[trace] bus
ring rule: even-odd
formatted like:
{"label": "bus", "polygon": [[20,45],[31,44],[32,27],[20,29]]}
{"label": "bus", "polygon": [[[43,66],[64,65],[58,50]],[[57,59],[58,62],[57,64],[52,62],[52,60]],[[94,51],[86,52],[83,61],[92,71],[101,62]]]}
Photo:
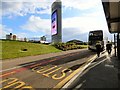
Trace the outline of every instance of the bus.
{"label": "bus", "polygon": [[91,50],[96,50],[96,43],[98,43],[98,41],[101,45],[101,50],[103,51],[104,50],[104,46],[103,35],[103,31],[101,30],[93,30],[95,31],[90,31],[89,34],[88,45],[88,49]]}

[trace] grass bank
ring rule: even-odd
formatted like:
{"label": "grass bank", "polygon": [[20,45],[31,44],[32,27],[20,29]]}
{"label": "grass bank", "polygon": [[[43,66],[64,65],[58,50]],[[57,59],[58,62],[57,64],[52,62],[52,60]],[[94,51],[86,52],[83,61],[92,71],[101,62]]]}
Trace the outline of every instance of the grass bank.
{"label": "grass bank", "polygon": [[15,58],[27,56],[37,55],[51,53],[59,52],[62,50],[57,49],[54,47],[50,45],[39,44],[35,43],[22,42],[16,41],[4,41],[0,40],[0,43],[2,43],[2,57],[3,61],[5,59],[11,58]]}

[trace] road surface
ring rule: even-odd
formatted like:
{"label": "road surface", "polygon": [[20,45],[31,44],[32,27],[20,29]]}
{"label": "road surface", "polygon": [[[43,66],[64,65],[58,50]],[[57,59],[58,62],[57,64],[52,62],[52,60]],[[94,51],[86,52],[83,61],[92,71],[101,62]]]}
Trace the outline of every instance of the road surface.
{"label": "road surface", "polygon": [[17,64],[14,62],[10,61],[10,64],[8,60],[7,63],[4,63],[3,61],[3,67],[1,71],[0,72],[1,73],[0,78],[2,78],[1,82],[0,80],[1,87],[2,89],[7,88],[15,88],[22,89],[26,88],[30,89],[43,88],[60,88],[64,85],[78,73],[82,71],[88,64],[96,58],[96,56],[95,52],[93,52],[86,50],[82,50],[78,52],[75,52],[58,56],[35,61],[34,60],[30,62],[26,63],[25,62],[18,64]]}

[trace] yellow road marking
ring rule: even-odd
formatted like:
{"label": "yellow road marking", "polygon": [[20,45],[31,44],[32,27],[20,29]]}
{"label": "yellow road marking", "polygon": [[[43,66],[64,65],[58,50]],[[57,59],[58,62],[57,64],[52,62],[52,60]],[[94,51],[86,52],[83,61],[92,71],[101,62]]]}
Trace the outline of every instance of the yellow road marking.
{"label": "yellow road marking", "polygon": [[42,75],[45,75],[43,76],[49,77],[49,75],[61,69],[63,67],[60,67],[48,73]]}
{"label": "yellow road marking", "polygon": [[41,72],[47,69],[45,68],[43,68],[41,69],[35,72],[39,73],[43,73]]}
{"label": "yellow road marking", "polygon": [[12,88],[18,88],[16,89],[20,88],[18,89],[21,90],[26,89],[26,88],[30,90],[35,90],[30,86],[26,86],[25,82],[20,81],[16,78],[9,78],[7,79],[6,79],[0,82],[0,84],[5,83],[7,85],[5,85],[1,88],[0,89],[0,90]]}
{"label": "yellow road marking", "polygon": [[10,79],[6,79],[0,82],[1,83],[3,83],[9,80],[13,79],[14,80],[8,83],[9,84],[10,84],[17,81],[19,79],[13,78],[8,78]]}
{"label": "yellow road marking", "polygon": [[[40,67],[40,69],[36,68],[38,67],[32,68],[32,71],[36,71],[36,72],[41,74],[47,77],[50,77],[50,73],[51,74],[61,69],[63,67],[54,66],[50,68],[48,65],[48,67],[46,66],[44,67]],[[68,70],[68,72],[72,72],[72,70],[67,68],[65,69],[63,69],[61,73],[61,76],[57,74],[52,75],[51,78],[55,80],[61,79],[65,77],[66,75],[65,71]],[[37,70],[34,69],[39,69]]]}
{"label": "yellow road marking", "polygon": [[70,70],[67,72],[72,72],[72,70],[67,68],[65,69],[63,69],[61,73],[62,73],[62,76],[58,77],[57,78],[57,74],[55,74],[51,77],[55,80],[56,80],[64,78],[66,75],[65,70]]}
{"label": "yellow road marking", "polygon": [[[34,67],[30,70],[35,71],[37,71],[34,69],[38,69],[39,71],[39,68],[38,67]],[[40,71],[46,68],[47,67],[49,66],[46,66],[45,68],[41,66],[40,69]]]}
{"label": "yellow road marking", "polygon": [[[2,88],[10,88],[12,86],[17,85],[15,88],[21,88],[24,84],[25,86],[25,83],[20,81],[13,83]],[[16,84],[20,84],[18,85]]]}
{"label": "yellow road marking", "polygon": [[19,89],[20,90],[36,90],[34,89],[30,86],[25,86]]}
{"label": "yellow road marking", "polygon": [[39,68],[37,67],[35,67],[30,70],[35,71],[36,68]]}
{"label": "yellow road marking", "polygon": [[58,66],[54,66],[54,67],[48,69],[44,71],[43,70],[47,68],[45,68],[41,71],[43,72],[39,72],[42,70],[39,71],[38,69],[37,73],[44,73],[57,67]]}
{"label": "yellow road marking", "polygon": [[61,87],[64,85],[72,78],[78,73],[82,70],[82,68],[88,64],[89,63],[94,61],[94,58],[96,58],[96,55],[94,55],[91,59],[87,60],[89,61],[87,62],[81,66],[79,67],[81,68],[79,68],[72,73],[67,77],[64,79],[54,87],[52,88],[56,90],[57,89],[63,88]]}

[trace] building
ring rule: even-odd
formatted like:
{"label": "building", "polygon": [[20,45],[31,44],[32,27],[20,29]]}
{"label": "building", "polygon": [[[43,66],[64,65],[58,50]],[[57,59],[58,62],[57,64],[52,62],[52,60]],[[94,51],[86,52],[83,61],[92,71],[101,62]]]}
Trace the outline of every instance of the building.
{"label": "building", "polygon": [[42,41],[46,41],[46,37],[44,36],[43,36],[39,39]]}
{"label": "building", "polygon": [[12,34],[12,33],[8,34],[6,36],[7,41],[8,40],[12,40],[13,39]]}
{"label": "building", "polygon": [[16,40],[17,38],[17,36],[16,35],[12,35],[12,33],[8,34],[6,36],[7,41],[8,40]]}
{"label": "building", "polygon": [[16,35],[13,35],[12,39],[13,37],[13,40],[15,40],[17,39]]}

